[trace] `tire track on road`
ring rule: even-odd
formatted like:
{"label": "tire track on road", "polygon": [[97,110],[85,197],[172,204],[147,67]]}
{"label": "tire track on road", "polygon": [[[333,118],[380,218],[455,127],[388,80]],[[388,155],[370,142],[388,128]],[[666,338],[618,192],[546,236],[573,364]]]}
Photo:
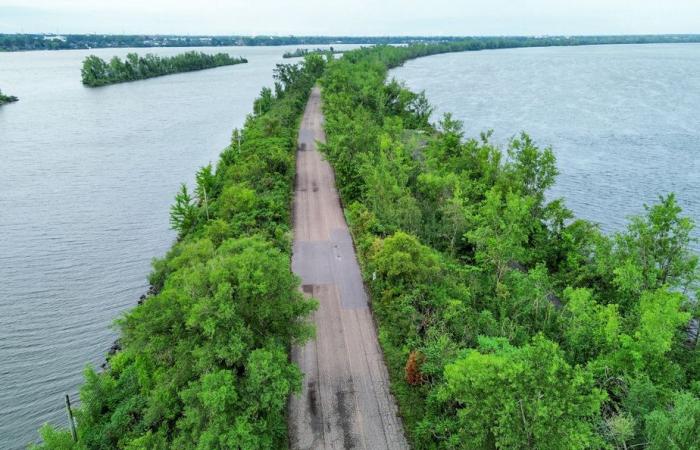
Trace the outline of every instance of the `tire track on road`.
{"label": "tire track on road", "polygon": [[377,336],[348,227],[345,221],[336,188],[333,170],[317,149],[317,142],[325,142],[321,106],[320,89],[315,86],[308,101],[299,132],[294,203],[294,237],[292,269],[302,280],[302,291],[319,300],[319,308],[312,317],[316,328],[316,339],[292,349],[292,360],[298,364],[304,374],[302,393],[291,398],[289,405],[290,446],[294,449],[408,449],[395,401],[389,390],[389,379]]}

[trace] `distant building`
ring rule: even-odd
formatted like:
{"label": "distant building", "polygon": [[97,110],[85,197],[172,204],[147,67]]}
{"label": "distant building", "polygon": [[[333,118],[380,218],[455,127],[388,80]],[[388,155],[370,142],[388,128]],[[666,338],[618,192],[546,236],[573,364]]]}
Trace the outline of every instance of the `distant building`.
{"label": "distant building", "polygon": [[44,40],[53,41],[57,41],[66,42],[67,40],[68,39],[64,36],[60,35],[46,35],[42,37]]}

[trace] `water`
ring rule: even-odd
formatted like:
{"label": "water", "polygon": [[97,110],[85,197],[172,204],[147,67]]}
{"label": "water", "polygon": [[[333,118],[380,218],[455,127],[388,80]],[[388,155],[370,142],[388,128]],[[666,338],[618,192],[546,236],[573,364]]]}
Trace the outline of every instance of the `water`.
{"label": "water", "polygon": [[445,111],[464,122],[465,136],[478,137],[480,132],[493,129],[495,142],[502,145],[521,131],[526,131],[542,146],[552,145],[561,175],[549,193],[551,198],[562,197],[577,216],[599,223],[604,231],[610,232],[625,227],[629,216],[643,212],[643,203],[654,203],[660,194],[675,192],[684,212],[700,226],[700,78],[700,44],[671,44],[667,45],[628,45],[516,49],[444,54],[410,61],[390,74],[415,91],[425,90],[427,96],[436,109],[432,119],[439,119]]}
{"label": "water", "polygon": [[272,84],[272,70],[284,52],[297,48],[293,47],[243,47],[193,49],[207,52],[223,51],[248,58],[250,63],[90,89],[80,85],[80,63],[90,53],[106,58],[132,51],[169,55],[192,49],[103,49],[87,51],[0,53],[0,90],[19,97],[20,102],[0,107],[0,449],[21,448],[38,437],[37,428],[45,422],[66,425],[62,394],[76,395],[85,364],[100,365],[116,334],[109,325],[145,292],[151,257],[164,255],[175,237],[168,224],[169,207],[180,182],[192,182],[197,168],[217,159],[219,152],[228,144],[233,127],[241,127],[260,88]]}

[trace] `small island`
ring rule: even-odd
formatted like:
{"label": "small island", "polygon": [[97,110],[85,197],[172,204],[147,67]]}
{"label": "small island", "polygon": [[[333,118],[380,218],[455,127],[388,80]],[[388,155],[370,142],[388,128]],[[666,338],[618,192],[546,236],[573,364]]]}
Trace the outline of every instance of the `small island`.
{"label": "small island", "polygon": [[317,48],[315,49],[306,49],[298,48],[292,52],[285,52],[282,57],[286,59],[293,58],[302,57],[311,54],[336,54],[343,53],[343,51],[335,50],[332,46],[328,49]]}
{"label": "small island", "polygon": [[15,96],[7,95],[3,94],[1,90],[0,91],[0,105],[3,105],[8,103],[17,102],[19,99]]}
{"label": "small island", "polygon": [[115,56],[108,62],[94,55],[90,55],[84,60],[81,72],[83,84],[90,87],[95,87],[124,82],[139,80],[177,73],[200,70],[230,65],[240,64],[249,62],[244,57],[236,58],[224,53],[218,53],[213,55],[200,52],[191,51],[170,57],[160,57],[153,54],[147,54],[142,57],[135,53],[129,53],[124,60]]}

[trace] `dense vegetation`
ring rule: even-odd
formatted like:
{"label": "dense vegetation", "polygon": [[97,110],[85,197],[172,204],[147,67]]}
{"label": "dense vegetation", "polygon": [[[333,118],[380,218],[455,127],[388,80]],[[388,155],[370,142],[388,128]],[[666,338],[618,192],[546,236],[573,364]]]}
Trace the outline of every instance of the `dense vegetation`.
{"label": "dense vegetation", "polygon": [[0,91],[0,105],[2,105],[8,103],[15,102],[19,100],[16,96],[6,95],[1,92],[3,91]]}
{"label": "dense vegetation", "polygon": [[313,82],[322,74],[328,160],[332,162],[371,296],[380,339],[409,439],[419,449],[697,449],[700,435],[700,354],[697,333],[688,333],[688,323],[698,324],[699,311],[692,294],[698,286],[698,257],[690,252],[692,221],[682,215],[673,194],[663,197],[623,231],[607,237],[594,225],[574,217],[561,200],[544,196],[557,174],[554,155],[523,134],[502,149],[490,143],[488,133],[477,139],[465,139],[459,122],[446,115],[436,127],[428,122],[432,110],[426,98],[386,79],[388,69],[414,57],[443,52],[507,46],[515,41],[496,38],[404,46],[355,50],[327,64],[320,55],[309,55],[302,66],[278,66],[275,89],[263,89],[241,134],[236,132],[216,167],[200,169],[194,193],[182,186],[170,216],[180,238],[165,258],[155,262],[150,280],[157,292],[119,321],[122,350],[112,356],[104,374],[87,369],[78,414],[78,444],[72,443],[69,433],[45,426],[43,448],[251,448],[283,448],[286,444],[285,403],[298,388],[302,376],[286,355],[290,344],[306,340],[313,332],[303,320],[315,306],[298,295],[296,278],[289,273],[291,184],[294,176],[294,145],[298,118]]}
{"label": "dense vegetation", "polygon": [[87,86],[94,87],[123,82],[138,80],[176,73],[200,70],[223,66],[247,63],[246,58],[234,58],[224,52],[213,55],[192,51],[169,57],[161,57],[151,54],[146,54],[143,58],[135,53],[129,53],[123,61],[116,56],[111,59],[109,63],[98,57],[93,55],[88,56],[84,61],[81,71],[82,83]]}
{"label": "dense vegetation", "polygon": [[424,95],[411,92],[395,81],[386,82],[387,69],[413,57],[484,44],[477,40],[472,42],[373,48],[349,52],[329,65],[322,80],[327,143],[323,149],[333,165],[372,300],[381,342],[409,439],[418,449],[620,449],[687,450],[700,448],[700,351],[697,344],[698,307],[692,299],[699,282],[698,257],[690,252],[692,221],[682,214],[673,194],[663,197],[642,216],[632,218],[626,230],[606,237],[593,224],[574,218],[561,199],[548,199],[545,194],[558,175],[552,150],[539,148],[523,133],[503,149],[491,144],[488,133],[474,140],[463,137],[461,124],[447,115],[435,126],[428,124],[431,108]]}
{"label": "dense vegetation", "polygon": [[291,232],[290,207],[295,168],[295,148],[298,120],[311,88],[324,69],[325,59],[312,55],[299,65],[280,65],[276,70],[274,91],[265,87],[241,133],[235,130],[231,145],[223,151],[215,170],[209,165],[198,171],[193,192],[183,185],[171,210],[171,223],[180,236],[165,258],[155,261],[150,280],[155,293],[119,320],[121,350],[108,359],[108,368],[101,374],[87,367],[81,393],[81,406],[77,413],[79,443],[73,443],[69,432],[45,426],[42,430],[43,443],[39,448],[64,449],[277,449],[285,447],[287,432],[285,409],[289,395],[299,390],[302,374],[288,359],[288,347],[312,337],[313,330],[305,318],[315,308],[316,302],[304,299],[298,289],[298,280],[290,271]]}
{"label": "dense vegetation", "polygon": [[342,53],[342,51],[336,50],[331,46],[329,49],[318,48],[314,49],[307,49],[297,48],[296,50],[289,52],[285,52],[282,57],[286,59],[291,58],[303,57],[310,54],[321,54],[321,55]]}
{"label": "dense vegetation", "polygon": [[[129,47],[127,48],[158,47],[242,46],[318,45],[351,44],[396,44],[449,42],[462,41],[467,37],[451,36],[308,36],[190,36],[166,35],[99,35],[95,34],[85,35],[17,34],[0,34],[0,51],[79,49]],[[700,35],[632,35],[628,36],[568,36],[533,38],[529,37],[510,37],[511,40],[535,40],[540,43],[551,42],[561,42],[557,45],[607,44],[612,43],[661,43],[700,42]],[[473,37],[469,39],[486,41],[494,38],[484,37]]]}

